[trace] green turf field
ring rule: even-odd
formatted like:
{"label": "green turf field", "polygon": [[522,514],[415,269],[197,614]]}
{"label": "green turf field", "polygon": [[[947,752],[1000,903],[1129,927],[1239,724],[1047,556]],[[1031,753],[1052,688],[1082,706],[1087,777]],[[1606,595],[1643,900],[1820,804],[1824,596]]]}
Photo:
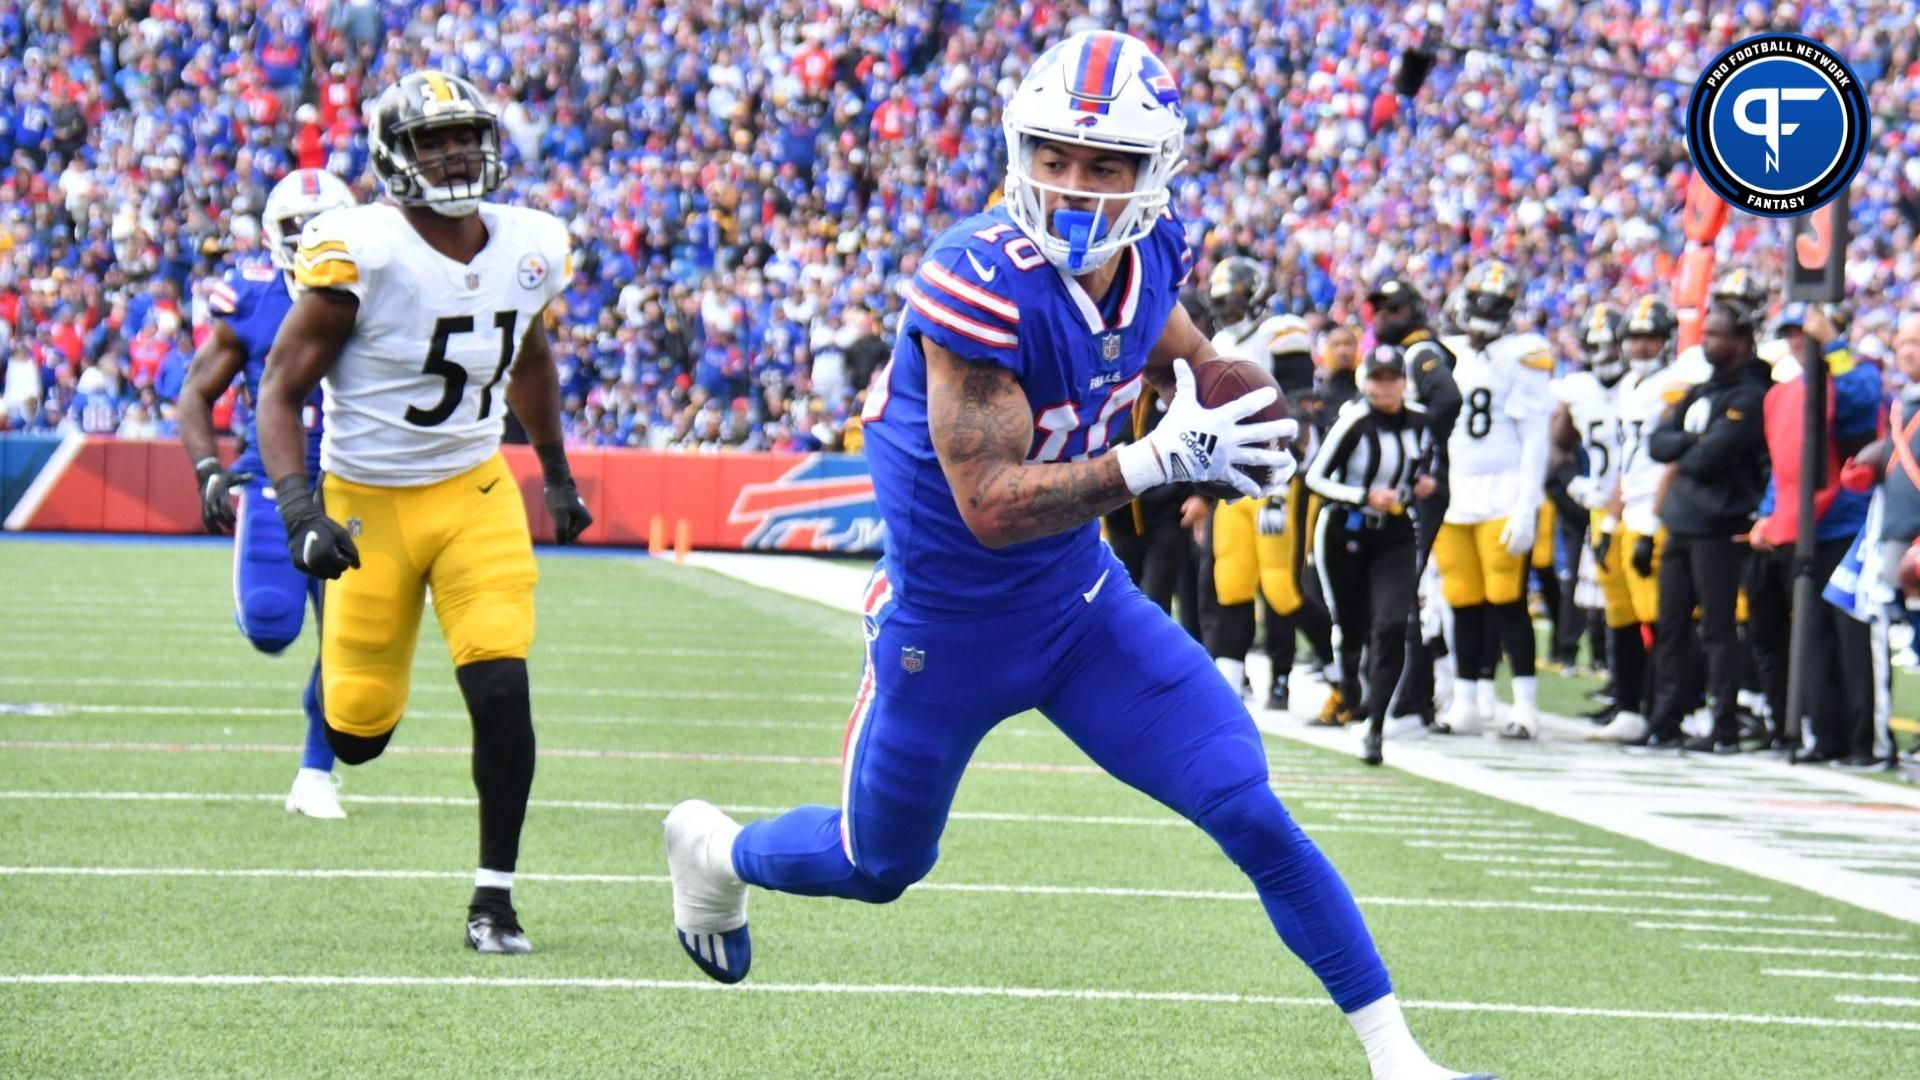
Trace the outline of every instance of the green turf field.
{"label": "green turf field", "polygon": [[[737,989],[710,983],[684,958],[672,934],[659,822],[669,804],[699,794],[748,817],[837,798],[840,733],[862,655],[856,619],[686,567],[602,558],[544,557],[533,674],[542,753],[515,894],[536,955],[482,959],[459,944],[476,843],[465,721],[438,631],[423,632],[410,712],[385,758],[346,773],[347,822],[295,819],[279,807],[297,763],[298,692],[314,650],[310,635],[279,660],[255,655],[233,628],[224,548],[0,541],[0,928],[0,1077],[247,1075],[801,1077],[1365,1077],[1365,1063],[1345,1024],[1270,930],[1247,884],[1200,833],[1099,773],[1036,716],[1014,719],[987,740],[961,791],[940,864],[928,881],[889,907],[756,894],[754,974]],[[1806,1077],[1893,1078],[1920,1075],[1920,1009],[1836,998],[1915,999],[1920,960],[1912,926],[1536,813],[1285,741],[1270,743],[1277,788],[1359,894],[1417,1031],[1440,1061],[1523,1080]],[[1408,838],[1482,839],[1513,862],[1466,861]],[[1637,921],[1689,924],[1694,930],[1636,929]]]}

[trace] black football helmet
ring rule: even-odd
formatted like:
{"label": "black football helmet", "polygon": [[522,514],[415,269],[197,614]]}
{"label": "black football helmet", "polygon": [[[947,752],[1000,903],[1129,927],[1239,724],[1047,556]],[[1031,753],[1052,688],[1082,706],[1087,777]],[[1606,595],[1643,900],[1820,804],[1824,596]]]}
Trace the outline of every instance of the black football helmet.
{"label": "black football helmet", "polygon": [[1455,314],[1461,330],[1470,335],[1490,341],[1506,334],[1521,293],[1522,281],[1517,271],[1505,262],[1496,259],[1480,262],[1470,269],[1461,287],[1459,305]]}
{"label": "black football helmet", "polygon": [[1744,268],[1735,267],[1720,275],[1710,289],[1710,304],[1725,303],[1745,311],[1747,325],[1757,325],[1769,302],[1770,292],[1765,282],[1756,274]]}
{"label": "black football helmet", "polygon": [[1635,370],[1657,369],[1672,360],[1675,335],[1678,330],[1678,321],[1671,307],[1654,295],[1640,297],[1627,312],[1621,333],[1631,346],[1633,339],[1653,339],[1659,342],[1658,351],[1649,356],[1634,355],[1639,350],[1632,347],[1628,348],[1628,360]]}
{"label": "black football helmet", "polygon": [[1259,309],[1266,299],[1269,288],[1269,278],[1263,267],[1252,259],[1244,256],[1233,256],[1223,260],[1214,267],[1208,278],[1208,298],[1222,320],[1229,323],[1238,322]]}
{"label": "black football helmet", "polygon": [[[380,94],[367,109],[370,164],[390,197],[403,205],[424,206],[450,217],[473,213],[482,199],[499,189],[505,178],[499,121],[477,89],[465,79],[435,70],[408,74]],[[417,139],[422,132],[452,127],[471,127],[478,135],[478,148],[421,153]]]}
{"label": "black football helmet", "polygon": [[1581,322],[1580,337],[1588,371],[1608,386],[1616,382],[1625,374],[1626,368],[1622,353],[1624,319],[1619,310],[1607,303],[1599,303],[1591,307]]}

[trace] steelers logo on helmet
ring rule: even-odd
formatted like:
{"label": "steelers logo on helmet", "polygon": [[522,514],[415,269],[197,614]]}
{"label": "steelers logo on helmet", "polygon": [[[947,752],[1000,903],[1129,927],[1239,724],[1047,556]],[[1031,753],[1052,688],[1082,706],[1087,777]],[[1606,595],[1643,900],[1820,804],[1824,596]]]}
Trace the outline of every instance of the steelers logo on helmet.
{"label": "steelers logo on helmet", "polygon": [[1796,34],[1768,33],[1746,38],[1722,52],[1697,80],[1687,111],[1687,143],[1695,168],[1715,192],[1736,208],[1761,216],[1790,217],[1818,209],[1843,191],[1862,165],[1868,144],[1868,112],[1864,88],[1842,56],[1819,42]]}

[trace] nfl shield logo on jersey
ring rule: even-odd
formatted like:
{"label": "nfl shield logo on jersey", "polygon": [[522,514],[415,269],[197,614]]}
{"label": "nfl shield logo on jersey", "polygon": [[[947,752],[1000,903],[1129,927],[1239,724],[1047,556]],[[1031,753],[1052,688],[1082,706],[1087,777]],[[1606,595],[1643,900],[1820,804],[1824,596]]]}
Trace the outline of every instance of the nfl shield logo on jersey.
{"label": "nfl shield logo on jersey", "polygon": [[925,653],[923,649],[912,647],[902,647],[901,666],[908,673],[919,673],[924,669],[925,661]]}
{"label": "nfl shield logo on jersey", "polygon": [[540,287],[548,274],[548,267],[544,259],[536,254],[528,254],[519,261],[516,272],[517,280],[523,288],[531,290]]}
{"label": "nfl shield logo on jersey", "polygon": [[1117,333],[1108,333],[1102,338],[1101,347],[1101,352],[1103,359],[1110,362],[1118,359],[1121,352],[1121,336]]}

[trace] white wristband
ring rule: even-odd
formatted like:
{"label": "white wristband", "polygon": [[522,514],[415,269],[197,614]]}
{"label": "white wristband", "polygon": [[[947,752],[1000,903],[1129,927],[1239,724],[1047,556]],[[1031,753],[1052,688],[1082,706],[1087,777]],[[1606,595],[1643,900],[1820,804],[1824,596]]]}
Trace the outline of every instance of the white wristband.
{"label": "white wristband", "polygon": [[1119,446],[1115,456],[1129,490],[1136,496],[1167,482],[1166,470],[1154,448],[1144,440]]}

